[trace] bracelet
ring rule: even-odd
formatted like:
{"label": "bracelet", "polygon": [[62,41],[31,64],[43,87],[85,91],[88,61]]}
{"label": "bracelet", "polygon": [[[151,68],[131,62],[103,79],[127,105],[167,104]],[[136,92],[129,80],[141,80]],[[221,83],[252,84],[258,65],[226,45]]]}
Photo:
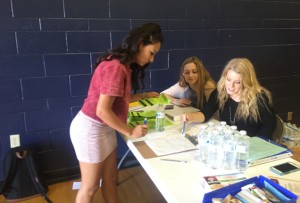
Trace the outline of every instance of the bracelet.
{"label": "bracelet", "polygon": [[145,99],[145,92],[143,92],[142,95],[142,99]]}

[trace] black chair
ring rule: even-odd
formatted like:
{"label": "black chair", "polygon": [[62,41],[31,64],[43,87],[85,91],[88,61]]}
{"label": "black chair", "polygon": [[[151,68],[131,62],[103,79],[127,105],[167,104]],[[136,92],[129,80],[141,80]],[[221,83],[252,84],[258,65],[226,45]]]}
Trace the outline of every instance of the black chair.
{"label": "black chair", "polygon": [[272,136],[273,140],[274,141],[280,144],[283,136],[285,132],[284,131],[284,123],[282,119],[277,115],[276,116],[276,127],[274,131]]}

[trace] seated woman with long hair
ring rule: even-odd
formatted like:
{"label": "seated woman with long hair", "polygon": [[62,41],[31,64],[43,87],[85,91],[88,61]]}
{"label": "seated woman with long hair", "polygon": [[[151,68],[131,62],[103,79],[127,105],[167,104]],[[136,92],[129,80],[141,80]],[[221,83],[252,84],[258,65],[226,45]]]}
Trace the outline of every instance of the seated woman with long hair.
{"label": "seated woman with long hair", "polygon": [[228,62],[223,71],[220,79],[217,85],[217,89],[212,92],[208,101],[201,112],[186,114],[188,121],[205,122],[212,118],[215,112],[219,111],[220,120],[225,121],[229,125],[236,125],[239,130],[246,130],[248,136],[264,136],[265,138],[272,139],[272,134],[276,127],[276,119],[273,107],[271,93],[265,88],[260,85],[257,79],[253,64],[246,58],[234,58]]}

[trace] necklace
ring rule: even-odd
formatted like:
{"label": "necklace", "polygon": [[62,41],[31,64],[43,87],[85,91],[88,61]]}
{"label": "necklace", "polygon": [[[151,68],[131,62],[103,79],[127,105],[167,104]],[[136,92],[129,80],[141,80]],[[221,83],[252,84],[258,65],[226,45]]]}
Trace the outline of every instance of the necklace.
{"label": "necklace", "polygon": [[232,117],[231,106],[229,106],[229,108],[230,112],[229,110],[230,118],[230,124],[233,125],[235,124],[235,118],[234,116],[232,120]]}

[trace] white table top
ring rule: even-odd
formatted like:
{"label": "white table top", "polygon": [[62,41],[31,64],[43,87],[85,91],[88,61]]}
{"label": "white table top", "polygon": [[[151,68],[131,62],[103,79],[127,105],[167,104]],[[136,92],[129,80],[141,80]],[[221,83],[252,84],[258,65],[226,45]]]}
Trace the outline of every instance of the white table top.
{"label": "white table top", "polygon": [[[198,150],[189,151],[160,157],[145,159],[134,144],[134,142],[148,139],[146,135],[144,138],[134,139],[127,139],[127,145],[157,187],[166,200],[167,202],[174,203],[196,203],[202,202],[203,195],[207,192],[201,187],[202,177],[207,175],[230,174],[230,173],[239,172],[235,170],[230,171],[228,170],[214,170],[205,166],[198,161]],[[269,167],[277,164],[289,161],[300,164],[300,163],[291,158],[287,158],[279,160],[255,166],[249,167],[245,173],[248,178],[261,175],[267,177],[269,176],[280,177],[269,170]],[[193,123],[189,123],[187,126],[187,131],[192,133],[198,130],[201,124]],[[287,179],[300,180],[300,171],[282,176]],[[160,160],[163,158],[167,158],[187,161],[187,163],[183,162],[173,162]],[[172,130],[176,129],[180,130],[180,123],[172,127]],[[150,134],[154,132],[153,131],[148,133]]]}

